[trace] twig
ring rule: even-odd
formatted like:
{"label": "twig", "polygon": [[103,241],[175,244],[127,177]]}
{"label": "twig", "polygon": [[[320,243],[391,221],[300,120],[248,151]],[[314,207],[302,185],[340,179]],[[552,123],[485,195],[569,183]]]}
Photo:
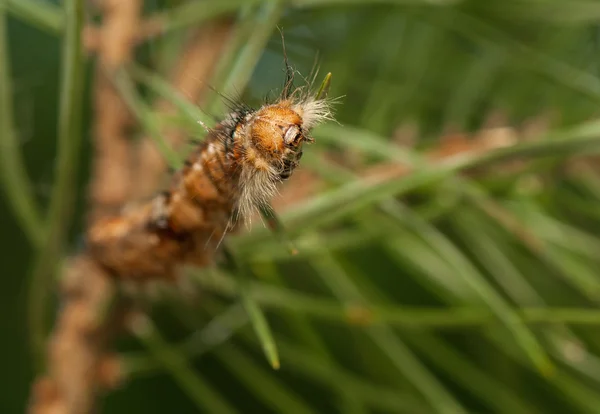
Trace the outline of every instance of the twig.
{"label": "twig", "polygon": [[[160,19],[149,17],[139,22],[137,29],[133,34],[133,45],[137,45],[154,37],[158,36],[164,32],[164,24]],[[102,27],[91,25],[89,25],[84,28],[83,35],[83,43],[87,53],[92,53],[97,52],[101,49],[103,42],[103,32]]]}
{"label": "twig", "polygon": [[128,130],[132,121],[126,106],[115,89],[108,76],[130,61],[135,37],[138,29],[141,0],[122,1],[118,0],[106,0],[101,3],[104,14],[103,26],[99,29],[98,60],[96,82],[94,88],[94,104],[96,116],[94,131],[95,157],[93,161],[92,180],[90,188],[91,201],[90,220],[93,221],[123,206],[131,194],[131,145],[128,139]]}
{"label": "twig", "polygon": [[104,348],[110,336],[108,326],[116,321],[102,317],[110,313],[106,310],[115,291],[109,275],[87,256],[80,256],[71,260],[66,267],[66,273],[63,279],[62,290],[64,303],[48,345],[48,368],[46,376],[36,380],[33,387],[29,410],[30,414],[63,414],[92,413],[95,400],[102,384],[101,377],[106,378],[104,360]]}

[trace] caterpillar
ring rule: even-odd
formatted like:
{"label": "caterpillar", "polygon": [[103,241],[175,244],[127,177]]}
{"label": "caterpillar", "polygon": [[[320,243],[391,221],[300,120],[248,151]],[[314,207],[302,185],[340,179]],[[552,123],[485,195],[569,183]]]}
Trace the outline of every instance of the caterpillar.
{"label": "caterpillar", "polygon": [[293,87],[294,71],[286,62],[286,80],[280,96],[273,102],[254,109],[244,105],[236,105],[226,117],[209,131],[205,140],[196,147],[186,159],[183,168],[174,174],[169,188],[146,203],[115,216],[102,219],[90,227],[86,235],[87,248],[91,256],[102,266],[120,277],[136,280],[175,279],[177,267],[183,264],[203,266],[210,262],[215,250],[227,231],[234,229],[240,220],[249,221],[254,212],[263,207],[268,206],[280,182],[289,178],[299,164],[303,151],[303,144],[314,142],[309,132],[317,125],[332,118],[331,101],[321,98],[320,93],[313,95],[309,84],[297,88]]}

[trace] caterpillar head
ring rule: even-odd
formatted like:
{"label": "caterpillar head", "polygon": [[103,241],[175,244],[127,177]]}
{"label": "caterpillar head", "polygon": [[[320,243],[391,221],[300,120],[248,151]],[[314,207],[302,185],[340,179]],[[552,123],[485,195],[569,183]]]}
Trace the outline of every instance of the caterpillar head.
{"label": "caterpillar head", "polygon": [[331,102],[325,98],[332,74],[326,76],[318,92],[313,96],[310,91],[312,83],[308,82],[304,87],[294,88],[293,83],[295,71],[289,66],[284,48],[286,79],[280,96],[277,102],[262,107],[253,113],[248,113],[244,121],[236,126],[236,136],[242,139],[237,141],[242,149],[236,156],[240,168],[240,194],[236,208],[237,212],[236,216],[248,219],[253,211],[268,204],[277,191],[277,184],[290,177],[302,157],[302,147],[304,142],[313,142],[310,132],[313,127],[326,120],[332,120]]}

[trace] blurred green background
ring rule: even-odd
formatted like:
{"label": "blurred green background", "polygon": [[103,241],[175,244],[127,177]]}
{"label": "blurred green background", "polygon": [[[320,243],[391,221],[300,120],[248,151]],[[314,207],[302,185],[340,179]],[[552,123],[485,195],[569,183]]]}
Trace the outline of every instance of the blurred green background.
{"label": "blurred green background", "polygon": [[[242,90],[245,102],[256,105],[283,81],[281,39],[276,27],[283,27],[290,61],[301,73],[308,74],[317,55],[321,73],[333,72],[331,97],[341,97],[335,108],[339,125],[331,122],[315,131],[316,144],[306,149],[301,169],[313,172],[320,185],[318,193],[296,203],[281,216],[301,253],[291,258],[282,243],[259,226],[230,240],[246,271],[239,275],[220,268],[189,271],[200,297],[184,301],[166,293],[153,303],[153,327],[147,336],[121,339],[128,380],[104,399],[101,412],[254,413],[600,413],[600,237],[600,172],[594,155],[600,147],[600,124],[596,119],[600,97],[600,2],[593,0],[433,0],[145,1],[145,15],[161,14],[169,30],[137,48],[137,62],[164,77],[189,31],[223,14],[235,17],[237,37],[213,85],[228,95]],[[23,413],[34,372],[28,315],[33,291],[54,286],[32,285],[32,269],[42,249],[31,247],[25,221],[19,219],[19,195],[30,196],[17,177],[21,159],[39,212],[48,212],[55,177],[61,70],[62,4],[47,1],[0,0],[2,43],[0,47],[4,92],[0,145],[3,189],[0,205],[1,224],[3,361],[0,397],[1,413]],[[67,255],[80,249],[89,168],[91,111],[89,89],[93,74],[87,62],[81,148],[76,154],[81,166],[72,182],[77,214],[68,224]],[[509,131],[508,147],[425,164],[422,156],[444,148],[443,135],[464,133],[464,145],[487,142]],[[264,309],[282,363],[279,371],[271,368],[241,302]],[[367,182],[366,173],[383,165],[412,164],[414,173],[382,182]],[[225,108],[216,95],[207,111],[220,116]],[[152,99],[155,85],[142,83],[143,98]],[[42,307],[49,321],[54,317],[58,302]],[[8,137],[10,119],[14,127],[14,143]],[[193,120],[182,115],[181,123],[189,127]],[[458,174],[476,167],[477,174]],[[235,284],[242,285],[242,302]]]}

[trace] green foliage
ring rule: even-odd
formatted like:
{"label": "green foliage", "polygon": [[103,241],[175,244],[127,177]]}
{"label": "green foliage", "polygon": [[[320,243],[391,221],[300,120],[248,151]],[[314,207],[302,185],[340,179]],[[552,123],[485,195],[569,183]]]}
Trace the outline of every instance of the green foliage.
{"label": "green foliage", "polygon": [[[117,84],[147,135],[153,137],[173,166],[180,160],[159,134],[162,119],[153,116],[146,96],[156,94],[174,103],[180,113],[179,123],[201,137],[204,131],[194,122],[223,113],[225,105],[216,94],[201,109],[187,102],[166,84],[168,51],[182,42],[186,30],[229,12],[237,18],[231,46],[223,53],[213,85],[228,96],[240,93],[250,105],[283,82],[281,42],[277,26],[284,28],[289,58],[302,74],[309,74],[317,53],[322,75],[333,73],[329,97],[343,96],[336,107],[339,124],[331,123],[315,130],[316,144],[307,149],[301,168],[313,171],[327,187],[319,194],[302,201],[281,216],[299,254],[292,256],[286,243],[260,226],[227,240],[239,267],[188,271],[200,299],[188,300],[170,291],[163,294],[151,318],[135,322],[133,350],[123,353],[124,367],[132,381],[107,397],[105,412],[224,412],[464,413],[597,412],[600,405],[600,338],[598,334],[600,289],[600,176],[594,166],[577,161],[600,150],[600,124],[593,120],[600,97],[598,26],[600,3],[589,0],[436,0],[161,1],[146,1],[146,12],[163,22],[166,33],[143,47],[148,67],[134,66],[119,74]],[[19,251],[7,257],[5,315],[21,314],[29,307],[29,316],[6,321],[35,339],[38,352],[50,314],[51,275],[63,250],[71,208],[84,209],[70,197],[84,193],[86,177],[76,171],[78,157],[87,160],[80,145],[91,125],[82,105],[85,67],[77,47],[82,16],[75,0],[65,1],[63,8],[48,1],[0,0],[0,169],[3,194],[2,237]],[[432,162],[425,161],[424,152],[437,146],[446,131],[479,131],[499,112],[515,130],[544,117],[552,121],[538,137],[499,150]],[[385,162],[410,166],[413,173],[389,180],[371,181],[356,170],[323,161],[324,152],[370,165]],[[18,105],[23,95],[31,100],[61,103],[57,114],[35,113],[33,145],[18,144],[26,123]],[[60,90],[15,92],[23,77],[36,75],[36,67],[55,68],[61,61]],[[16,390],[3,408],[7,412],[23,412],[28,377],[2,385]],[[22,371],[32,363],[22,352],[27,336],[20,333],[3,345]],[[391,138],[402,125],[417,125],[416,147],[402,147]],[[34,193],[47,167],[55,164],[51,197]],[[63,53],[54,57],[40,53],[43,41],[63,44]],[[15,300],[26,281],[30,288],[29,303]],[[460,173],[492,166],[495,172],[473,176]],[[527,169],[507,168],[507,161],[527,162]],[[28,56],[19,49],[29,41],[33,46]],[[36,152],[47,162],[34,163]],[[146,86],[140,93],[133,82]]]}

